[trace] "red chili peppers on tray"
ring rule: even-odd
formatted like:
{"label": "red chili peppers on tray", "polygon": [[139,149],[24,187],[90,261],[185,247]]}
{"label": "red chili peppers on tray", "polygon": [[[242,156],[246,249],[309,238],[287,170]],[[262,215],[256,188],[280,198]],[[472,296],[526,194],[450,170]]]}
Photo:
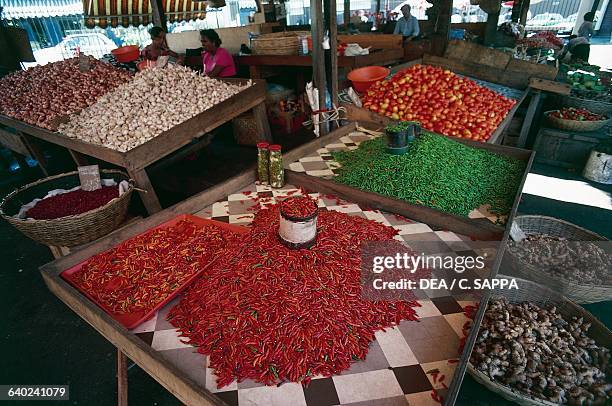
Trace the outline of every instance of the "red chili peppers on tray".
{"label": "red chili peppers on tray", "polygon": [[389,240],[398,233],[393,228],[368,220],[333,211],[319,212],[317,241],[310,249],[292,250],[281,244],[277,234],[279,223],[279,205],[271,205],[257,213],[248,234],[243,235],[238,243],[225,249],[202,277],[187,289],[178,305],[171,309],[168,319],[178,328],[185,341],[198,347],[200,353],[207,354],[218,378],[217,387],[224,387],[236,379],[240,381],[248,378],[270,385],[285,381],[300,381],[306,386],[315,375],[331,376],[349,368],[352,361],[365,359],[375,332],[397,324],[402,320],[416,320],[416,301],[367,301],[362,299],[360,282],[361,244],[366,241]]}
{"label": "red chili peppers on tray", "polygon": [[280,205],[280,209],[282,213],[286,216],[294,218],[304,218],[309,217],[313,215],[317,209],[317,202],[311,198],[307,196],[296,196],[294,197],[290,197],[282,201]]}
{"label": "red chili peppers on tray", "polygon": [[117,186],[108,186],[92,191],[85,191],[81,189],[53,196],[42,200],[26,212],[26,217],[38,220],[51,219],[80,214],[95,209],[104,205],[113,199],[119,197],[119,191]]}
{"label": "red chili peppers on tray", "polygon": [[188,220],[183,220],[173,226],[154,230],[126,241],[109,251],[92,257],[73,277],[74,282],[82,289],[118,314],[132,313],[139,311],[148,311],[164,300],[187,280],[210,262],[236,235],[217,226],[209,225],[202,227]]}

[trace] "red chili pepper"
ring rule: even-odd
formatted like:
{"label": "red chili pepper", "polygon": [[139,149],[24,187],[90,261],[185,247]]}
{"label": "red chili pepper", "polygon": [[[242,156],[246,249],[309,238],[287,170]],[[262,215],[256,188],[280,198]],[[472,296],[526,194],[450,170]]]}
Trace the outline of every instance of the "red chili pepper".
{"label": "red chili pepper", "polygon": [[442,403],[444,399],[443,397],[439,395],[435,389],[433,389],[431,393],[431,396],[433,400],[439,403]]}
{"label": "red chili pepper", "polygon": [[209,356],[210,366],[218,377],[217,386],[221,388],[236,379],[240,381],[248,378],[270,385],[285,381],[301,381],[305,386],[316,375],[330,376],[346,369],[357,359],[364,359],[376,331],[398,324],[402,320],[416,320],[417,301],[369,301],[361,299],[361,244],[366,241],[391,240],[397,231],[380,223],[334,211],[319,212],[317,240],[311,249],[293,250],[286,247],[278,240],[279,205],[270,205],[257,213],[248,234],[242,235],[237,243],[226,248],[208,270],[205,277],[199,278],[183,295],[179,304],[171,310],[168,318],[198,351]]}
{"label": "red chili pepper", "polygon": [[150,310],[176,290],[188,279],[209,263],[229,242],[236,238],[235,234],[213,225],[201,227],[190,221],[184,220],[174,226],[154,230],[126,241],[107,252],[94,256],[73,276],[76,284],[114,312],[119,314]]}
{"label": "red chili pepper", "polygon": [[117,186],[107,186],[93,191],[85,191],[81,189],[57,195],[41,200],[26,212],[27,217],[39,220],[48,219],[54,219],[62,217],[80,214],[95,209],[104,205],[113,199],[119,197],[119,191]]}
{"label": "red chili pepper", "polygon": [[285,216],[297,218],[302,218],[309,217],[313,215],[317,209],[317,202],[313,199],[307,196],[296,196],[285,199],[281,202],[280,206],[280,210]]}

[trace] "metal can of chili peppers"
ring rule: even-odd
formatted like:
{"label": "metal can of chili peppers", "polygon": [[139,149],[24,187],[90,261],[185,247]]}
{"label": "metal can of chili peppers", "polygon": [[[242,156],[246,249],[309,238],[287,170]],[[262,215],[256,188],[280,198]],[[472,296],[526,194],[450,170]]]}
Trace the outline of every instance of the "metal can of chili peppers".
{"label": "metal can of chili peppers", "polygon": [[269,182],[269,143],[265,142],[261,142],[256,144],[258,151],[258,160],[257,173],[258,181],[262,184],[267,185]]}
{"label": "metal can of chili peppers", "polygon": [[309,248],[313,246],[316,240],[318,212],[318,207],[316,201],[307,196],[297,196],[285,199],[280,205],[279,237],[282,243],[289,248],[296,249]]}

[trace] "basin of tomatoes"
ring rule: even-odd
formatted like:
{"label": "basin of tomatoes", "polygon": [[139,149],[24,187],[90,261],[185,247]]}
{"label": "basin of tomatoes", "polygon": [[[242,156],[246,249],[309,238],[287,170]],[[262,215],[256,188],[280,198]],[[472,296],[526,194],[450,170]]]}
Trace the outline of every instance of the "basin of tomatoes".
{"label": "basin of tomatoes", "polygon": [[607,117],[599,114],[594,113],[586,109],[569,107],[570,108],[563,108],[559,110],[553,111],[549,113],[550,116],[561,119],[579,121],[600,121],[607,120]]}
{"label": "basin of tomatoes", "polygon": [[517,101],[501,95],[467,78],[459,76],[448,70],[427,65],[415,65],[397,73],[391,79],[376,82],[362,98],[362,103],[365,108],[396,120],[418,121],[423,128],[445,135],[481,141],[487,141]]}

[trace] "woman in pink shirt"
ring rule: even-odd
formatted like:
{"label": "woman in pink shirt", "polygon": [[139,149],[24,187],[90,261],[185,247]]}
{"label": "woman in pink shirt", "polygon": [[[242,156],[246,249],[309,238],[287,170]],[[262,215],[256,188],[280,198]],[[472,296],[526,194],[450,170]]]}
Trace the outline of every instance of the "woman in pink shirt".
{"label": "woman in pink shirt", "polygon": [[212,29],[200,30],[201,42],[204,49],[202,56],[204,73],[211,77],[231,77],[236,75],[236,69],[232,55],[224,48],[220,48],[221,40],[218,34]]}

